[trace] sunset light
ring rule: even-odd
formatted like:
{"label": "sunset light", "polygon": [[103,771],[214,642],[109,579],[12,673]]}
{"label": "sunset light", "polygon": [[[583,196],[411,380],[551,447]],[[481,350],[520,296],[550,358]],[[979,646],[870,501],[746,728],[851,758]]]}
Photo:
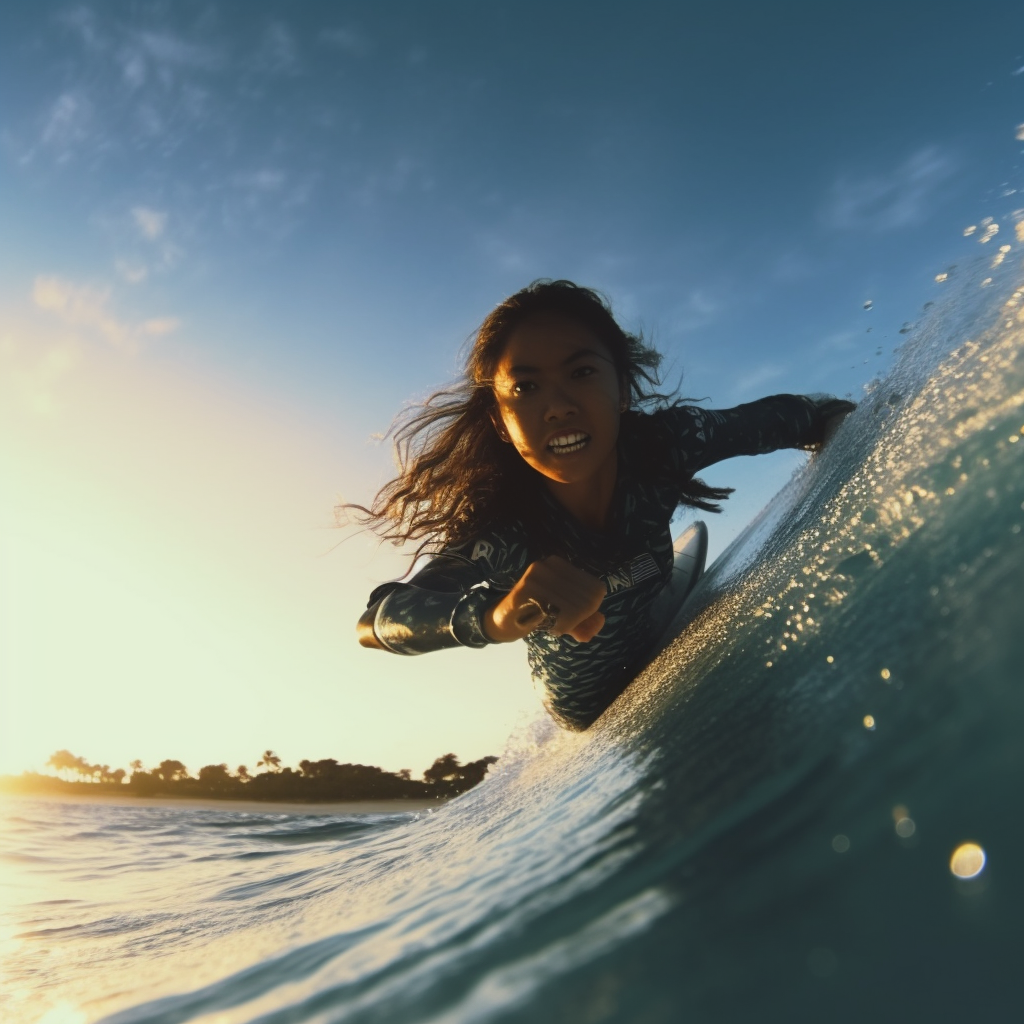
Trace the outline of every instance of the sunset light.
{"label": "sunset light", "polygon": [[607,1024],[1011,1021],[1020,1018],[1020,796],[1024,786],[1024,4],[617,1],[10,0],[0,4],[0,1023],[16,1024]]}

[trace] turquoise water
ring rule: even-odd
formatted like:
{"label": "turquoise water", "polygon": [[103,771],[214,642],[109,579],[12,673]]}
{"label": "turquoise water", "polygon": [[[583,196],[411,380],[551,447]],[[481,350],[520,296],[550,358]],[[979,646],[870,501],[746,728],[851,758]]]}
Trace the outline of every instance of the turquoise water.
{"label": "turquoise water", "polygon": [[[683,634],[590,733],[565,735],[544,722],[516,738],[485,784],[434,812],[402,815],[312,816],[9,801],[4,806],[4,1020],[61,1024],[154,1022],[639,1022],[1012,1020],[1019,1013],[1020,915],[1024,907],[1024,598],[1024,369],[1020,361],[1024,301],[1019,270],[1008,264],[986,285],[987,268],[961,277],[910,337],[890,374],[874,385],[824,455],[808,464],[709,572],[689,606]],[[986,867],[972,880],[953,876],[949,858],[966,841],[985,849]]]}

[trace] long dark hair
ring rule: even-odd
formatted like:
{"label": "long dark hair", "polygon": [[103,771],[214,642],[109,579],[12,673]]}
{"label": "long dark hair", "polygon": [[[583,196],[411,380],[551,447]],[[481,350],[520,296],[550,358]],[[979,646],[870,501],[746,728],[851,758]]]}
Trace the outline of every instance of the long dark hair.
{"label": "long dark hair", "polygon": [[[622,416],[620,434],[630,443],[631,469],[643,478],[663,478],[666,472],[652,422],[641,410],[683,403],[671,395],[659,393],[661,355],[644,342],[642,335],[625,332],[614,319],[608,301],[597,292],[565,280],[538,280],[506,299],[486,317],[473,339],[460,380],[400,414],[390,429],[400,474],[379,490],[370,508],[348,505],[361,513],[359,519],[382,537],[397,543],[420,541],[417,554],[461,542],[510,520],[520,520],[537,539],[544,535],[543,525],[536,521],[542,477],[526,463],[513,446],[500,440],[492,418],[496,408],[492,388],[495,370],[511,333],[529,318],[544,313],[567,317],[585,326],[608,348],[630,407]],[[668,480],[677,491],[679,503],[716,513],[732,489],[710,487],[692,476]]]}

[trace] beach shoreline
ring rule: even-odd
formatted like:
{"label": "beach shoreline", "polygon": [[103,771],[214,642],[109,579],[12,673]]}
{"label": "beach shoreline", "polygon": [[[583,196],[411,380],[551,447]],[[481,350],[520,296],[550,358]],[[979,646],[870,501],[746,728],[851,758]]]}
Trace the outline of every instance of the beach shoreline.
{"label": "beach shoreline", "polygon": [[447,800],[377,800],[337,802],[260,801],[185,797],[141,796],[102,794],[91,796],[42,792],[34,793],[14,793],[9,791],[0,793],[0,803],[33,801],[147,808],[175,808],[251,814],[255,813],[301,815],[390,814],[418,812],[435,809],[443,805]]}

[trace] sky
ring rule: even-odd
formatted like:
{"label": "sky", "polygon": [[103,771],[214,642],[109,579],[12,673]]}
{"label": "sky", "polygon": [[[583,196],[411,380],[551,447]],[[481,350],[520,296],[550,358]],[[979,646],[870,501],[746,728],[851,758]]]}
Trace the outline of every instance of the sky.
{"label": "sky", "polygon": [[[150,3],[110,0],[94,5],[12,0],[0,12],[0,773],[39,768],[60,747],[111,767],[165,759],[250,766],[269,747],[287,764],[324,757],[420,771],[448,750],[467,760],[498,752],[540,714],[521,645],[403,659],[358,647],[353,626],[373,585],[405,571],[403,554],[334,523],[338,501],[367,501],[394,470],[384,433],[396,412],[457,374],[461,347],[492,306],[536,277],[568,278],[604,291],[623,325],[652,339],[683,394],[722,408],[779,391],[861,395],[941,288],[935,275],[1017,238],[1012,225],[1024,216],[1024,8],[1019,4],[622,2]],[[714,558],[807,457],[787,452],[714,466],[705,479],[738,488],[727,512],[709,523]]]}

